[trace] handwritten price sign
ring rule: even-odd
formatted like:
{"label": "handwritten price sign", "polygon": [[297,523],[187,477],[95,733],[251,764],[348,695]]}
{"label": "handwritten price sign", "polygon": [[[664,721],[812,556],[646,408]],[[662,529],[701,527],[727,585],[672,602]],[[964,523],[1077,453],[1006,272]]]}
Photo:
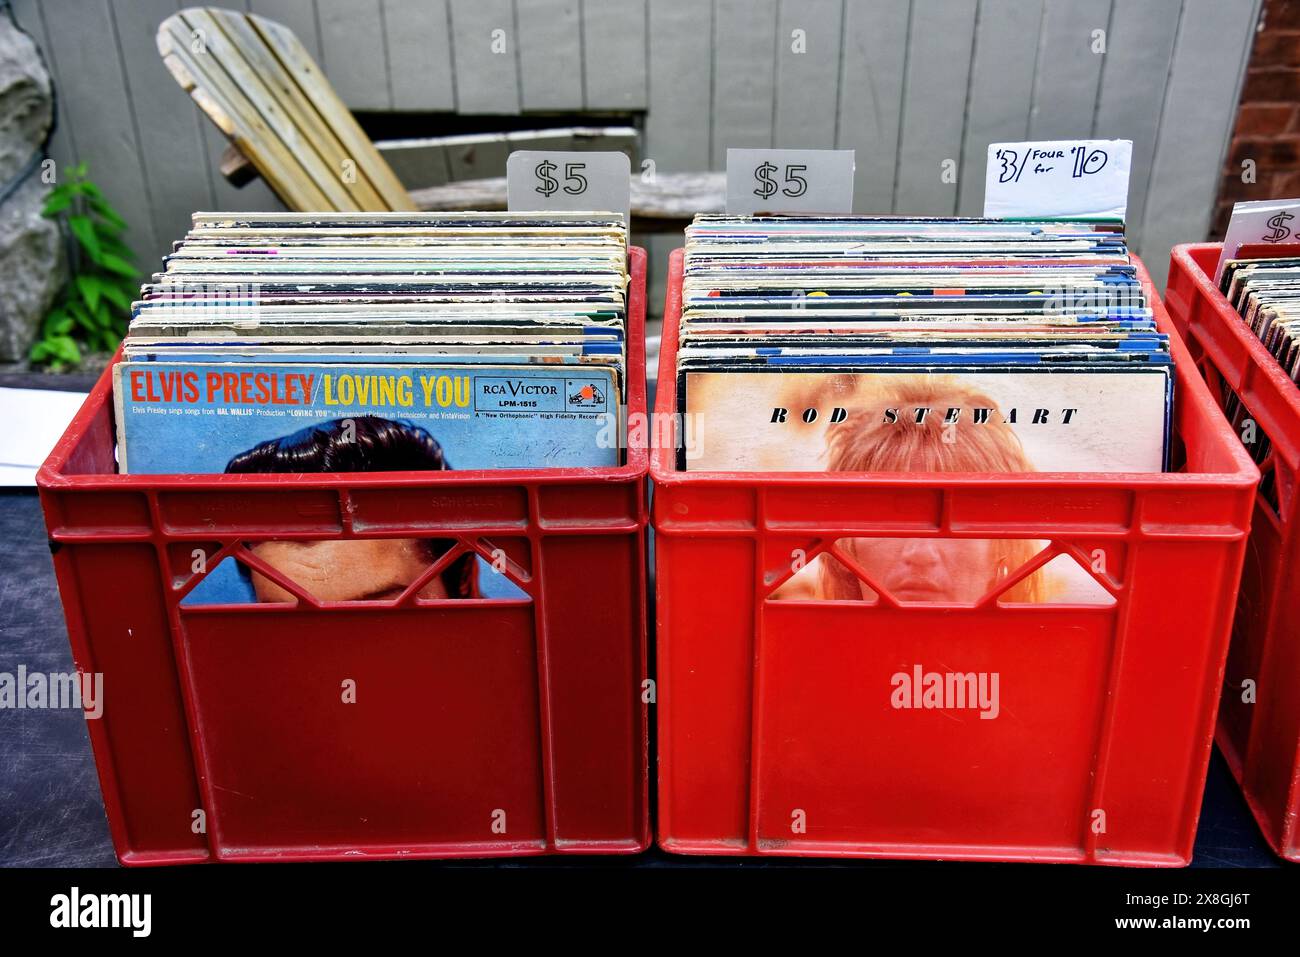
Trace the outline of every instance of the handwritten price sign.
{"label": "handwritten price sign", "polygon": [[1286,241],[1293,235],[1292,229],[1288,224],[1296,218],[1291,212],[1281,211],[1267,218],[1265,225],[1268,231],[1260,237],[1262,242],[1271,243],[1278,243]]}
{"label": "handwritten price sign", "polygon": [[998,173],[998,183],[1019,182],[1026,169],[1031,169],[1030,176],[1036,177],[1055,172],[1058,166],[1065,164],[1070,168],[1070,176],[1075,179],[1095,175],[1104,170],[1110,160],[1107,150],[1089,145],[1077,145],[1067,149],[1041,149],[1033,147],[1018,149],[1009,147],[996,150],[996,158],[999,164]]}
{"label": "handwritten price sign", "polygon": [[727,213],[850,213],[852,209],[855,161],[853,150],[781,150],[729,149],[727,153]]}
{"label": "handwritten price sign", "polygon": [[619,152],[551,151],[533,151],[519,150],[510,154],[507,161],[507,188],[508,208],[513,211],[550,210],[611,211],[630,216],[630,161],[626,154]]}
{"label": "handwritten price sign", "polygon": [[1126,211],[1132,148],[1131,140],[1081,140],[991,144],[989,148],[984,213],[990,217],[1123,219]]}
{"label": "handwritten price sign", "polygon": [[1244,244],[1264,243],[1275,244],[1300,242],[1300,199],[1284,199],[1242,202],[1235,204],[1224,241],[1223,248],[1216,271],[1215,282],[1220,281],[1225,261],[1235,257],[1239,248]]}

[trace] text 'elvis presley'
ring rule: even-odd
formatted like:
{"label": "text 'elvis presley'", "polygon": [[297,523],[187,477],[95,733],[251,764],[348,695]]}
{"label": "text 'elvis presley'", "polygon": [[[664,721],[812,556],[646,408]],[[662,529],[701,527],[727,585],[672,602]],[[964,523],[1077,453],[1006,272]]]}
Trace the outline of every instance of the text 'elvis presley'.
{"label": "text 'elvis presley'", "polygon": [[468,407],[472,396],[471,377],[433,374],[387,374],[319,373],[305,373],[160,371],[131,369],[129,373],[129,394],[132,401],[142,403],[223,403],[247,405],[312,405],[318,383],[323,405],[368,405],[414,407],[419,400],[424,407]]}

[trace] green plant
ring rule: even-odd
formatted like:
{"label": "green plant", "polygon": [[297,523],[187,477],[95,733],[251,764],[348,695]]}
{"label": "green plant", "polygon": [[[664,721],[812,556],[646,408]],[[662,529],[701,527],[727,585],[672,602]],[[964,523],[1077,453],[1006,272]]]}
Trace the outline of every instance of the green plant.
{"label": "green plant", "polygon": [[29,353],[30,361],[57,369],[80,364],[83,349],[113,351],[126,332],[131,303],[139,291],[139,274],[132,262],[136,257],[121,237],[128,226],[97,185],[88,178],[84,162],[65,172],[64,179],[50,191],[42,211],[45,217],[62,220],[73,240],[69,264],[70,278],[61,295],[42,322],[39,337]]}

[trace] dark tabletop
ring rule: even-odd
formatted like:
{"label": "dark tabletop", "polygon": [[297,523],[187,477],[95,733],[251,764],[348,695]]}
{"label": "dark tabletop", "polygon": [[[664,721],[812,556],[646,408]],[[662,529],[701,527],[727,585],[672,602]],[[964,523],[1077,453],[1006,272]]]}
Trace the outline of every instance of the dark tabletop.
{"label": "dark tabletop", "polygon": [[[50,709],[40,711],[0,709],[0,866],[116,866],[84,721],[79,711]],[[0,490],[0,609],[0,672],[14,673],[21,663],[30,672],[66,672],[74,670],[38,500],[33,490]],[[1210,768],[1192,867],[1272,867],[1281,866],[1263,841],[1222,758],[1216,750]],[[754,860],[681,858],[654,850],[625,862],[627,866],[696,867],[709,863],[753,867],[762,863]],[[827,866],[826,862],[800,861],[799,866]],[[520,866],[520,862],[499,862],[488,866]],[[915,866],[949,867],[919,861]],[[872,862],[853,862],[853,866],[870,866]]]}

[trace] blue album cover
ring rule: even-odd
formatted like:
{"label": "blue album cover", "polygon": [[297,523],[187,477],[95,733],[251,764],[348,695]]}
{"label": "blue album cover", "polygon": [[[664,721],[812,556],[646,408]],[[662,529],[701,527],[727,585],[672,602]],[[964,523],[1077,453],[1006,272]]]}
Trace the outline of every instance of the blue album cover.
{"label": "blue album cover", "polygon": [[[618,387],[611,367],[561,365],[503,366],[324,364],[121,362],[114,369],[119,469],[131,474],[275,471],[354,471],[617,466],[621,460],[617,429]],[[284,459],[303,463],[294,469],[255,466]],[[430,465],[411,449],[433,449]],[[392,450],[391,461],[381,461],[377,451]],[[361,449],[374,454],[358,459]]]}

